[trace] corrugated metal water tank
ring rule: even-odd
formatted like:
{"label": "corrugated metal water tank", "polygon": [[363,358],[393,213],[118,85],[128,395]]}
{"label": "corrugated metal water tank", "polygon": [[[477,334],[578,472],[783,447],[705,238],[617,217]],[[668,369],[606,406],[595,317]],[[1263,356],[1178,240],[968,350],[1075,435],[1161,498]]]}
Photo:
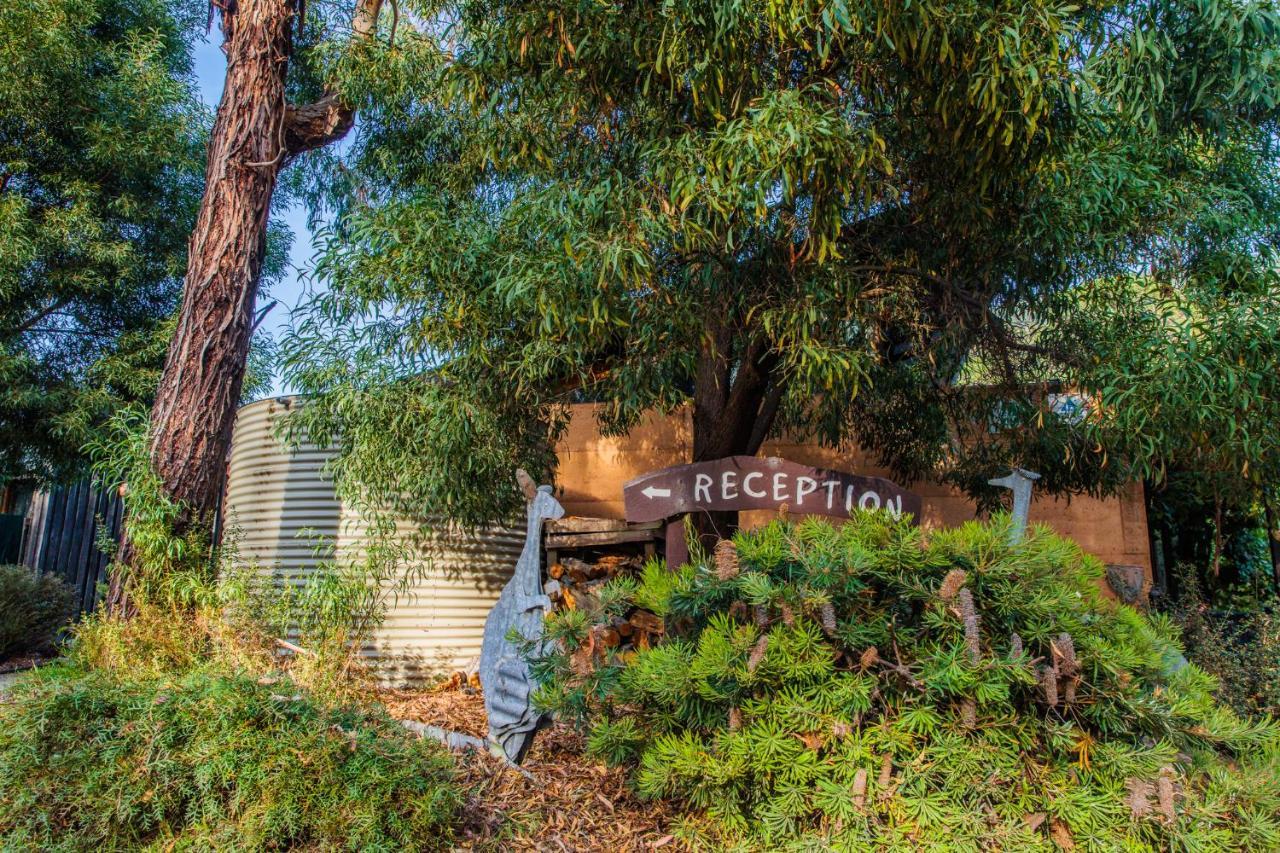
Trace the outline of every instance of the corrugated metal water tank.
{"label": "corrugated metal water tank", "polygon": [[[277,439],[275,429],[280,417],[301,403],[295,396],[257,401],[240,408],[234,432],[226,495],[226,528],[243,563],[260,565],[288,582],[299,583],[318,565],[329,559],[359,560],[368,544],[358,511],[342,504],[322,470],[332,452],[307,445],[291,453]],[[493,527],[467,535],[446,524],[429,525],[419,534],[419,525],[406,519],[399,524],[398,540],[410,547],[411,558],[400,569],[412,582],[391,601],[387,617],[364,651],[386,683],[410,685],[461,667],[479,655],[485,618],[512,572],[523,545],[524,531],[506,527]]]}

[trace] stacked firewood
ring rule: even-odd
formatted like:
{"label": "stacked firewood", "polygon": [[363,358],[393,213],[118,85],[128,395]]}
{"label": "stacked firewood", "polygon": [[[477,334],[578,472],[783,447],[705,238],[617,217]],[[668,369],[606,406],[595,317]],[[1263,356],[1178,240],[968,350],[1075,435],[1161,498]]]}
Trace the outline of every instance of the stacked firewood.
{"label": "stacked firewood", "polygon": [[[601,613],[599,593],[601,587],[620,574],[638,574],[643,559],[634,555],[603,554],[590,561],[571,557],[566,557],[548,567],[548,579],[545,585],[545,590],[556,609],[582,609],[594,617]],[[598,628],[595,643],[605,648],[627,647],[646,648],[654,643],[664,631],[664,621],[655,614],[639,609],[634,609],[623,617],[615,617],[607,624]]]}

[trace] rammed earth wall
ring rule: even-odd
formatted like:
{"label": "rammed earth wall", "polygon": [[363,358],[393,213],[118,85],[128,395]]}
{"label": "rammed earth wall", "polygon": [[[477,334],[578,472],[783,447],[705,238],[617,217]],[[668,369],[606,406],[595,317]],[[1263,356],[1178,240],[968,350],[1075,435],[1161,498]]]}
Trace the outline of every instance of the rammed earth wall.
{"label": "rammed earth wall", "polygon": [[[691,423],[688,415],[651,416],[625,437],[607,437],[600,435],[593,404],[574,405],[571,424],[557,448],[560,465],[556,481],[563,490],[561,501],[570,514],[614,518],[623,518],[622,486],[627,480],[653,470],[691,461]],[[1102,500],[1083,496],[1065,500],[1043,498],[1033,501],[1031,521],[1047,523],[1108,563],[1141,566],[1150,578],[1150,552],[1141,484],[1134,483],[1119,496]],[[869,462],[864,453],[844,453],[809,444],[780,441],[767,443],[760,454],[782,457],[796,462],[860,474],[893,478],[887,471]],[[927,483],[899,483],[923,498],[922,525],[927,528],[957,524],[975,517],[975,504],[954,489]],[[742,521],[750,525],[771,517],[771,513],[747,512]]]}

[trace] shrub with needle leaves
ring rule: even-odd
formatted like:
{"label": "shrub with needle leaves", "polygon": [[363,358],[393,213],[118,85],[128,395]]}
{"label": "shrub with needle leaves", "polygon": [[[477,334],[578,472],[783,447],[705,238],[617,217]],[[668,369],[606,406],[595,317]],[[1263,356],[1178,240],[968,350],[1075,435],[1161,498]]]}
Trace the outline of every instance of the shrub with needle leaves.
{"label": "shrub with needle leaves", "polygon": [[954,849],[1280,849],[1280,732],[1271,720],[1244,720],[1213,700],[1214,679],[1182,662],[1171,625],[1109,599],[1101,591],[1103,566],[1073,543],[1038,527],[1011,545],[1007,518],[928,533],[879,512],[859,514],[841,527],[813,519],[752,530],[674,573],[651,566],[610,595],[607,620],[639,604],[665,617],[667,636],[650,649],[599,654],[588,668],[570,668],[568,659],[593,629],[581,613],[559,614],[549,622],[553,652],[535,661],[543,707],[584,724],[592,753],[632,767],[641,794],[680,800],[692,809],[681,831],[688,841],[717,848]]}
{"label": "shrub with needle leaves", "polygon": [[22,682],[11,699],[0,707],[0,847],[6,850],[195,849],[220,850],[306,849],[341,850],[443,849],[449,846],[450,830],[461,799],[450,756],[439,744],[417,739],[385,716],[363,711],[324,707],[288,681],[266,683],[205,668],[169,678],[120,679],[113,672],[61,664],[43,669]]}

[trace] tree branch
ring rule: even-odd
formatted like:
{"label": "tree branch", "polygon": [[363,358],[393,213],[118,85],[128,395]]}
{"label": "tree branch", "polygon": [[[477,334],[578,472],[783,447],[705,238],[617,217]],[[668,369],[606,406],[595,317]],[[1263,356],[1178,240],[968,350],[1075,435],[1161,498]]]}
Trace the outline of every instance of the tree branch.
{"label": "tree branch", "polygon": [[21,334],[33,330],[36,325],[71,302],[71,297],[65,297],[52,303],[47,307],[39,311],[34,315],[23,322],[14,330],[14,334]]}
{"label": "tree branch", "polygon": [[[355,111],[333,88],[326,87],[325,93],[317,100],[306,105],[287,105],[284,126],[285,151],[291,156],[325,146],[344,137],[354,125]],[[353,16],[352,40],[369,40],[374,35],[383,0],[358,0]]]}

